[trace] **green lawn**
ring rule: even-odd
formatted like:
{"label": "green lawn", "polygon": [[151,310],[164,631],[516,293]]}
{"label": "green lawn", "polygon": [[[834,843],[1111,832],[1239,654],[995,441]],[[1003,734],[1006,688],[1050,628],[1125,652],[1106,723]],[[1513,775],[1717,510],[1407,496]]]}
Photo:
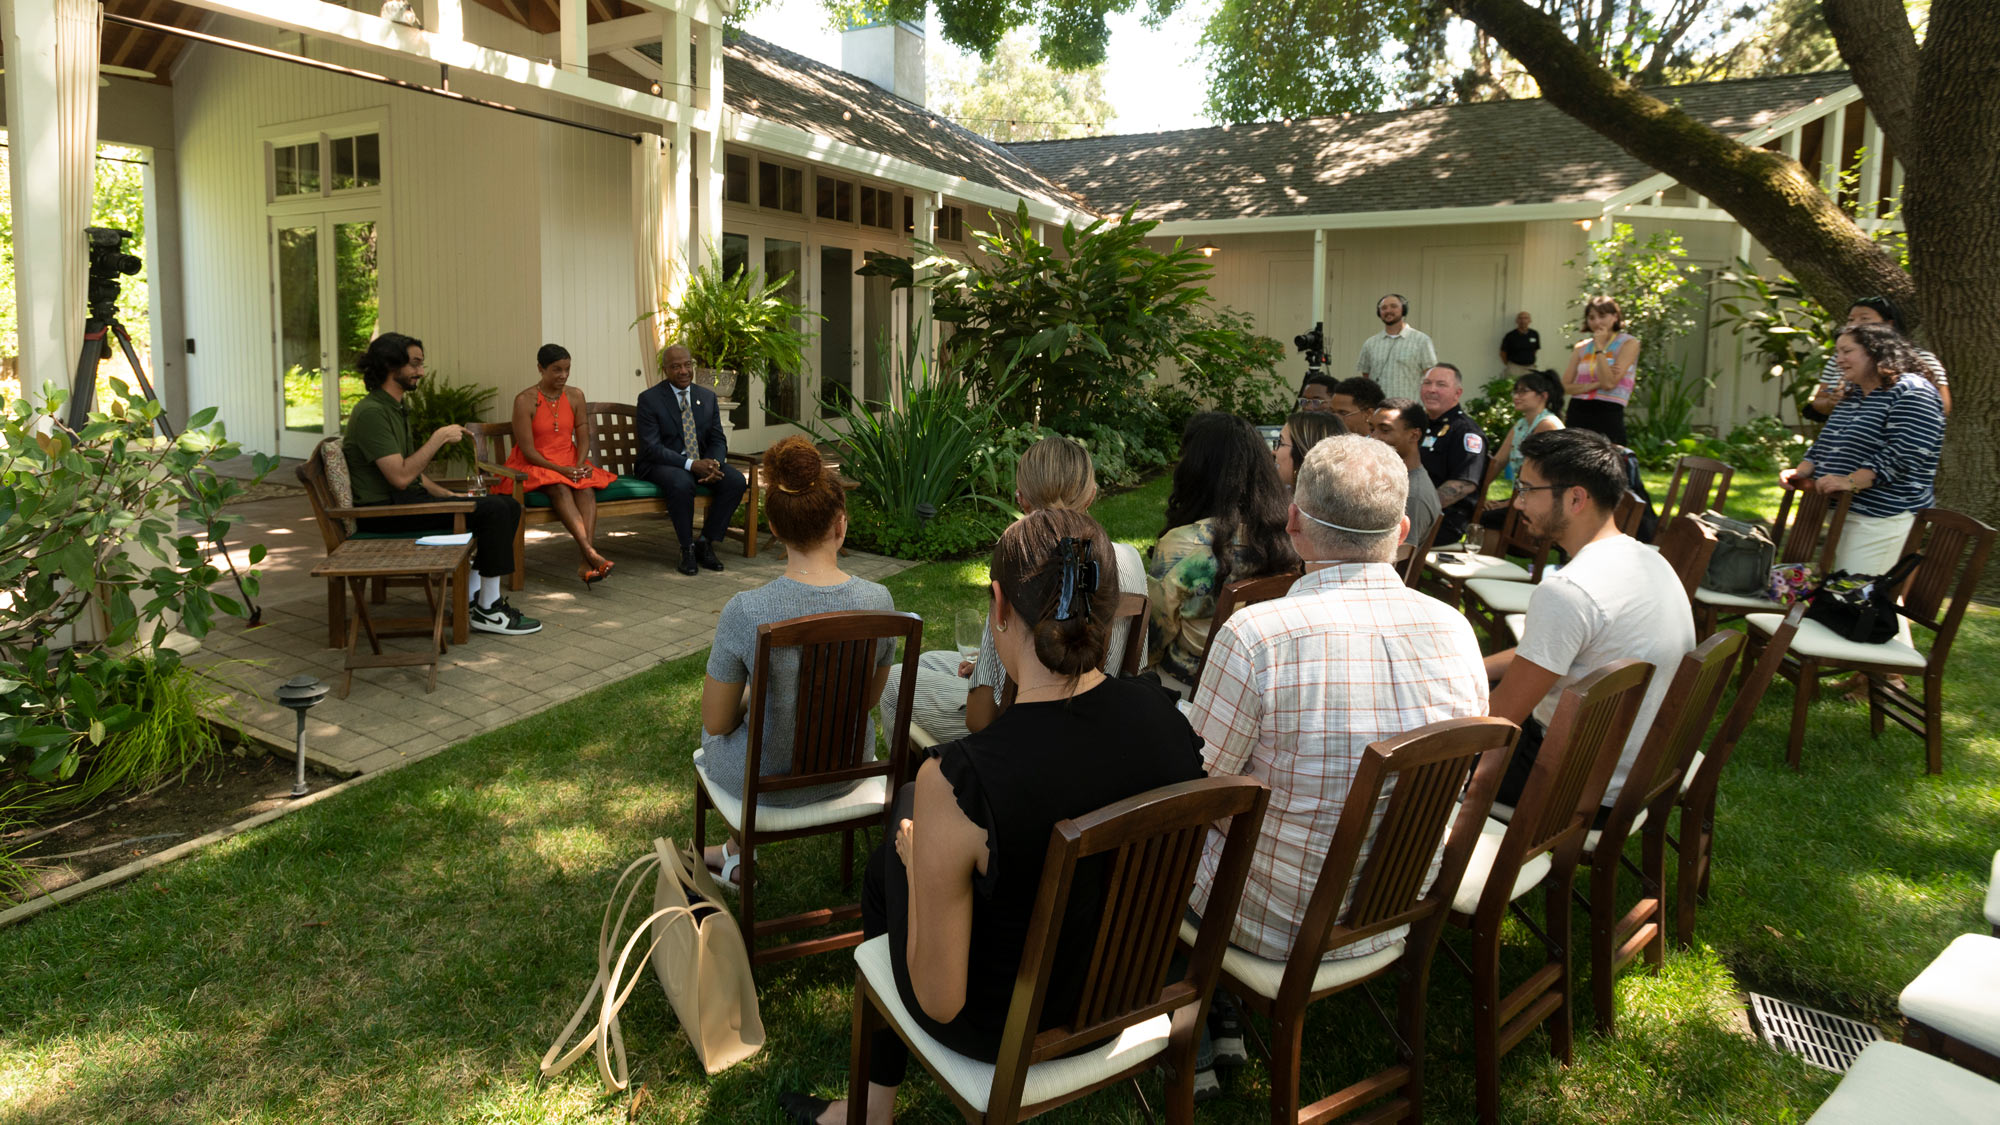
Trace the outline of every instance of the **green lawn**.
{"label": "green lawn", "polygon": [[[543,1086],[534,1065],[589,981],[601,905],[618,870],[657,834],[687,836],[702,655],[659,666],[133,881],[0,934],[0,1121],[487,1122],[623,1121],[625,1100],[603,1098],[589,1064]],[[1538,1035],[1503,1063],[1509,1122],[1802,1122],[1831,1088],[1832,1078],[1772,1054],[1730,1028],[1738,987],[1757,987],[1890,1023],[1900,987],[1957,933],[1978,930],[1983,877],[2000,832],[2000,755],[1987,720],[2000,692],[1976,675],[2000,645],[2000,619],[1977,610],[1955,655],[1945,775],[1924,777],[1919,743],[1898,731],[1872,742],[1861,707],[1835,702],[1815,713],[1803,776],[1781,764],[1790,688],[1775,686],[1724,780],[1713,903],[1700,913],[1695,952],[1672,956],[1659,978],[1630,971],[1620,982],[1620,1033],[1611,1041],[1580,1031],[1575,1066],[1551,1065]],[[626,1011],[635,1078],[650,1092],[636,1121],[775,1121],[777,1091],[797,1086],[832,1095],[844,1083],[852,963],[838,954],[767,969],[760,980],[770,1044],[758,1057],[711,1080],[703,1076],[656,988],[644,983]],[[1472,1121],[1468,990],[1455,967],[1438,958],[1429,1013],[1429,1110],[1439,1122]],[[1319,1006],[1308,1034],[1307,1089],[1315,1092],[1384,1058],[1366,1003],[1354,998]],[[899,605],[923,613],[938,644],[950,644],[951,610],[983,598],[983,563],[919,565],[890,580]],[[833,894],[833,845],[793,844],[765,851],[769,907],[824,901]],[[1164,481],[1099,505],[1115,538],[1144,545],[1158,529]],[[1263,1070],[1254,1063],[1202,1120],[1265,1121]],[[1130,1095],[1111,1090],[1047,1117],[1052,1122],[1136,1122]],[[905,1086],[904,1120],[956,1120],[926,1076]],[[1510,944],[1516,973],[1527,959],[1526,937]]]}

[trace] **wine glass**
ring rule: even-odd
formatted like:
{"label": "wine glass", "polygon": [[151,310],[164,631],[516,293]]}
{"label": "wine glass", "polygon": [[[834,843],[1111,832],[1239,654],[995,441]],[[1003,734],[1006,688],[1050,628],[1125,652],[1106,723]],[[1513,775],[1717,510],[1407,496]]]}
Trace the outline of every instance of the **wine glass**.
{"label": "wine glass", "polygon": [[976,660],[982,641],[985,627],[985,615],[972,608],[961,608],[956,611],[954,617],[954,634],[956,646],[963,660]]}

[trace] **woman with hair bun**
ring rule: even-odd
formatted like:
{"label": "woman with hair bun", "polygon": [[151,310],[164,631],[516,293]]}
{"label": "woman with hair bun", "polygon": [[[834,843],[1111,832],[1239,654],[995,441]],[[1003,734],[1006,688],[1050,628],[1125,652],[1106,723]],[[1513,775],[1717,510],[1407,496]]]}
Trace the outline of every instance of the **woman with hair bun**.
{"label": "woman with hair bun", "polygon": [[[969,661],[954,649],[922,653],[912,702],[911,721],[940,742],[954,740],[985,727],[999,711],[1005,676],[990,627],[984,633],[977,655]],[[1098,494],[1093,465],[1086,447],[1067,437],[1049,436],[1026,449],[1017,465],[1014,501],[1024,514],[1044,510],[1088,511]],[[1147,583],[1143,560],[1134,547],[1113,543],[1118,593],[1146,593]],[[893,668],[879,708],[886,723],[895,713],[899,668]],[[1123,635],[1111,639],[1102,668],[1110,670],[1121,666],[1124,655]]]}
{"label": "woman with hair bun", "polygon": [[[1167,694],[1137,679],[1108,678],[1101,670],[1116,597],[1102,566],[1112,547],[1102,528],[1082,512],[1048,508],[1029,514],[1006,530],[993,554],[989,620],[1002,663],[1020,687],[1015,703],[984,729],[950,744],[921,767],[894,840],[884,842],[870,861],[863,896],[864,935],[885,936],[897,991],[916,1024],[951,1050],[988,1062],[998,1053],[1055,823],[1156,788],[1203,777],[1198,740]],[[1066,1021],[1079,1004],[1104,892],[1095,881],[1077,881],[1053,955],[1043,1027]],[[909,1053],[896,1031],[884,1029],[871,1040],[868,1123],[889,1122]],[[846,1120],[846,1105],[788,1091],[779,1100],[788,1120],[806,1125]]]}
{"label": "woman with hair bun", "polygon": [[[770,526],[787,551],[785,574],[763,586],[733,595],[720,613],[701,697],[703,740],[696,762],[714,789],[741,792],[747,755],[747,687],[755,659],[758,626],[833,611],[893,611],[892,597],[882,585],[844,573],[838,562],[848,525],[844,489],[809,440],[796,436],[781,440],[764,455],[769,483],[765,503]],[[789,772],[797,702],[793,692],[781,689],[768,694],[761,767],[766,776]],[[760,798],[764,806],[795,807],[834,797],[852,786],[833,785],[784,790]],[[706,862],[725,881],[735,880],[738,857],[733,843],[709,847]],[[771,656],[771,672],[777,683],[790,683],[798,676],[797,650],[777,649]],[[893,654],[891,645],[883,645],[871,690],[870,707],[882,691]],[[873,746],[872,719],[865,740]]]}
{"label": "woman with hair bun", "polygon": [[[615,482],[615,475],[589,462],[594,438],[582,390],[568,386],[572,360],[569,352],[559,344],[544,344],[537,353],[538,381],[515,396],[512,409],[513,446],[504,464],[523,475],[523,506],[551,506],[576,543],[583,558],[577,572],[587,587],[609,575],[615,565],[595,550],[596,492]],[[514,480],[502,476],[494,490],[504,495],[513,492]]]}

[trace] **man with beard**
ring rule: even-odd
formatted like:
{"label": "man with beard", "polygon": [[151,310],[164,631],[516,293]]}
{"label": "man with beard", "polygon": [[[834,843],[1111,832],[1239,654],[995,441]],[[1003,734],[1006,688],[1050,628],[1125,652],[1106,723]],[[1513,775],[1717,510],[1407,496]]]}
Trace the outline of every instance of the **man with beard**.
{"label": "man with beard", "polygon": [[1513,498],[1521,528],[1542,544],[1561,546],[1570,561],[1540,582],[1530,600],[1519,646],[1486,658],[1487,674],[1498,682],[1491,695],[1491,714],[1520,723],[1523,733],[1496,800],[1509,806],[1518,802],[1563,689],[1615,659],[1636,658],[1656,668],[1603,800],[1606,810],[1614,803],[1681,658],[1697,644],[1690,604],[1672,567],[1659,555],[1618,530],[1612,515],[1626,482],[1622,454],[1610,440],[1592,431],[1573,428],[1530,435],[1523,443],[1524,460]]}
{"label": "man with beard", "polygon": [[1407,323],[1408,301],[1399,294],[1386,294],[1378,301],[1377,315],[1383,326],[1383,331],[1365,340],[1359,353],[1356,369],[1359,374],[1372,379],[1382,387],[1385,397],[1417,398],[1418,382],[1423,372],[1437,363],[1435,347],[1430,337]]}

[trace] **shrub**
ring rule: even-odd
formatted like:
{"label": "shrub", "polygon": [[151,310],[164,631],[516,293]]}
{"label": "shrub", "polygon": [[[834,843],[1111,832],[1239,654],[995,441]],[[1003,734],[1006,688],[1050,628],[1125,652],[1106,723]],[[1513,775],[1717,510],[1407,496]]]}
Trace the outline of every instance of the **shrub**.
{"label": "shrub", "polygon": [[1462,402],[1463,409],[1481,428],[1496,447],[1519,416],[1512,404],[1513,378],[1502,377],[1489,380],[1483,387],[1478,395]]}
{"label": "shrub", "polygon": [[908,560],[929,561],[985,555],[1010,521],[1010,515],[996,507],[975,505],[963,502],[941,510],[937,516],[923,523],[891,517],[858,493],[850,497],[848,507],[849,521],[848,546]]}
{"label": "shrub", "polygon": [[1739,258],[1734,268],[1719,275],[1719,279],[1735,284],[1740,294],[1718,303],[1721,313],[1716,322],[1748,338],[1765,365],[1762,378],[1782,380],[1785,397],[1799,410],[1812,400],[1824,364],[1831,354],[1836,322],[1832,314],[1791,277],[1766,278],[1755,272],[1748,262]]}
{"label": "shrub", "polygon": [[[425,376],[406,396],[411,432],[416,441],[423,442],[442,426],[484,420],[497,394],[494,388],[470,384],[453,384],[442,373]],[[438,468],[437,476],[452,476],[460,465],[464,472],[470,472],[475,462],[474,442],[468,437],[459,442],[441,447],[433,462]]]}

